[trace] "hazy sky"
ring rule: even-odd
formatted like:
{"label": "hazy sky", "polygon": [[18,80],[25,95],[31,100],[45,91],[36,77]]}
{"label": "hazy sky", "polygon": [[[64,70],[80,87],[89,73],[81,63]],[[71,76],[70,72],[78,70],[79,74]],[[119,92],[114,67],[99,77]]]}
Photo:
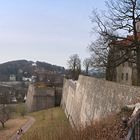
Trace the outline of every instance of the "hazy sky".
{"label": "hazy sky", "polygon": [[89,56],[89,51],[88,53],[87,47],[95,36],[91,35],[91,31],[92,25],[90,19],[91,13],[94,8],[104,9],[104,0],[0,0],[0,63],[13,60],[24,59],[36,61],[36,60],[48,62],[54,64],[61,65],[66,67],[67,61],[70,55],[77,53],[82,59]]}

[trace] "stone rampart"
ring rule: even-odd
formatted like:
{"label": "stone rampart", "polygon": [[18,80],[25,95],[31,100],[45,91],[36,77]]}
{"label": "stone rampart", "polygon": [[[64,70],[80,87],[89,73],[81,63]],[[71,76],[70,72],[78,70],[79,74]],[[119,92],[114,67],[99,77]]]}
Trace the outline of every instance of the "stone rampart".
{"label": "stone rampart", "polygon": [[55,106],[55,90],[52,88],[47,87],[49,88],[44,87],[46,88],[38,88],[36,87],[32,84],[31,84],[28,89],[26,104],[29,112],[36,111],[40,111],[38,110],[50,108]]}
{"label": "stone rampart", "polygon": [[99,79],[96,79],[91,77],[83,76],[79,76],[79,78],[76,84],[70,80],[64,80],[63,92],[61,104],[65,112],[71,123],[71,124],[76,126],[89,124],[91,121],[105,117],[111,113],[115,112],[119,112],[121,108],[128,104],[131,104],[137,101],[140,101],[140,88],[132,86],[124,85]]}

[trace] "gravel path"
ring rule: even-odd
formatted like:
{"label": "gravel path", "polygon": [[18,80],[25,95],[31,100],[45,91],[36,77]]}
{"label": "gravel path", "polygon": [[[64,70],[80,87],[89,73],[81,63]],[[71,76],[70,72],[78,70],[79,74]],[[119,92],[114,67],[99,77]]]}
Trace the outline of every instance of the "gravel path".
{"label": "gravel path", "polygon": [[28,116],[28,118],[27,116],[28,120],[26,124],[25,124],[21,127],[23,131],[23,134],[17,134],[17,133],[13,135],[10,139],[11,140],[19,140],[22,135],[32,126],[35,121],[36,120],[32,117]]}

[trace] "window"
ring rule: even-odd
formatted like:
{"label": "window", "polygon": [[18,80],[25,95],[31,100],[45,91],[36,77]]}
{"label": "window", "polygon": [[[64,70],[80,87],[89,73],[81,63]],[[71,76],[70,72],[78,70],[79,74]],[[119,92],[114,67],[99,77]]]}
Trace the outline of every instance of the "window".
{"label": "window", "polygon": [[126,82],[128,79],[128,73],[126,73]]}
{"label": "window", "polygon": [[124,73],[122,73],[121,78],[123,81],[124,77]]}

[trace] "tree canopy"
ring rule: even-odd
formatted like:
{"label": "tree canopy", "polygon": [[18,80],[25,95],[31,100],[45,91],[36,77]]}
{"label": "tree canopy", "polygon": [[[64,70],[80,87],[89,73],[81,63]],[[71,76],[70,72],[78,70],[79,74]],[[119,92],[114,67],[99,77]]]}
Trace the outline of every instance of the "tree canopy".
{"label": "tree canopy", "polygon": [[78,55],[79,54],[74,54],[70,56],[68,60],[68,68],[70,69],[71,73],[72,79],[77,80],[79,75],[81,71],[81,61]]}
{"label": "tree canopy", "polygon": [[[94,51],[101,60],[107,63],[106,67],[116,67],[123,63],[127,61],[131,61],[131,62],[136,64],[137,72],[137,85],[140,85],[140,35],[138,32],[138,24],[136,23],[140,22],[140,0],[107,0],[106,3],[107,11],[101,12],[103,11],[97,12],[97,10],[93,10],[92,23],[93,21],[94,26],[93,30],[97,33],[99,34],[100,38],[103,38],[103,45],[98,39],[97,42],[93,44],[95,45],[92,44],[92,51]],[[98,54],[95,52],[103,52],[105,48],[110,51],[111,50],[117,51],[121,52],[122,55],[115,55],[115,57],[111,58],[114,55],[110,55],[108,51],[106,58],[98,53]],[[114,61],[108,65],[108,64],[108,60]],[[104,48],[101,48],[101,46],[104,46]],[[127,42],[127,44],[125,43],[123,42]],[[107,57],[107,62],[106,60]]]}

